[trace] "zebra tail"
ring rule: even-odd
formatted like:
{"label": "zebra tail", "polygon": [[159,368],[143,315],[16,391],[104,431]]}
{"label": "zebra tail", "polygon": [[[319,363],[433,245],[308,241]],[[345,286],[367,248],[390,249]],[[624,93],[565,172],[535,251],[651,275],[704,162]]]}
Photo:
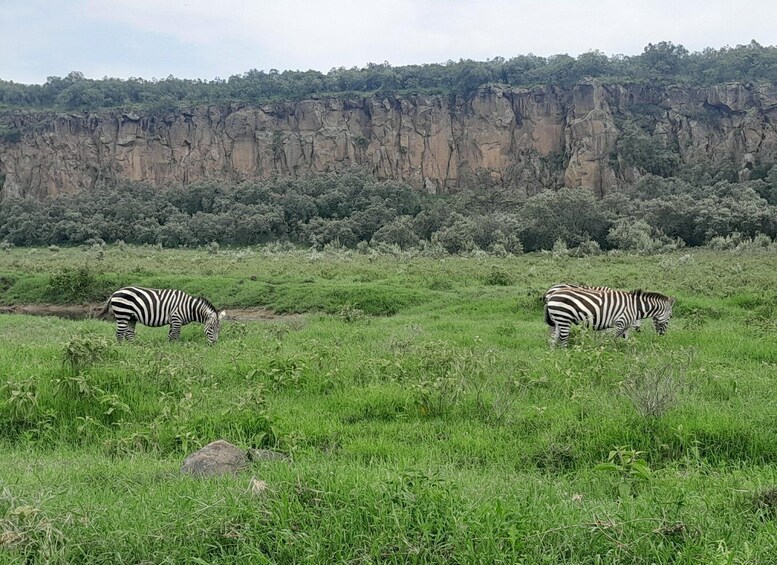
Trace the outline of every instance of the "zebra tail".
{"label": "zebra tail", "polygon": [[96,318],[102,320],[108,319],[108,316],[109,312],[112,316],[111,304],[110,297],[106,302],[102,310],[102,311],[97,314]]}
{"label": "zebra tail", "polygon": [[545,304],[544,311],[544,318],[547,325],[551,327],[554,327],[555,325],[550,316],[549,313],[547,304]]}

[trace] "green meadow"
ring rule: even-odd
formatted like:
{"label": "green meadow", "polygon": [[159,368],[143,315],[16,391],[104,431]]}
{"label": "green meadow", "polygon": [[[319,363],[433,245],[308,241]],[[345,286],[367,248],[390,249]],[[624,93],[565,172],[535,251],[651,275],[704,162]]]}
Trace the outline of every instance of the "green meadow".
{"label": "green meadow", "polygon": [[[777,257],[763,250],[738,253],[695,250],[657,256],[606,255],[582,258],[535,254],[504,258],[268,249],[164,250],[154,247],[109,246],[89,248],[16,248],[0,251],[0,305],[85,304],[88,312],[122,284],[173,287],[200,294],[230,313],[215,347],[207,346],[202,325],[185,326],[180,342],[167,342],[167,329],[138,326],[135,343],[116,345],[113,322],[0,313],[0,563],[776,563],[777,552]],[[649,322],[627,340],[576,328],[567,349],[550,349],[540,300],[544,289],[559,281],[658,291],[678,298],[667,335],[658,337]],[[197,480],[179,473],[185,455],[220,437],[244,448],[271,448],[288,454],[292,460],[258,463],[239,475]],[[248,488],[252,477],[266,481],[268,489],[257,497]]]}

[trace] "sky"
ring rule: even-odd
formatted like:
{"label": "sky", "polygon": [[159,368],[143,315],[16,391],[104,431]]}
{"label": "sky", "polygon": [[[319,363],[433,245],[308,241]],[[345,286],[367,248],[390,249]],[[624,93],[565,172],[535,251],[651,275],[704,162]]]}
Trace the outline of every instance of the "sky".
{"label": "sky", "polygon": [[777,45],[777,2],[773,0],[750,0],[746,3],[733,0],[512,0],[270,0],[0,0],[0,79],[29,84],[79,71],[89,78],[115,77],[224,79],[251,70],[329,70],[336,67],[351,67],[387,61],[394,66],[464,59],[483,60],[531,53],[543,56],[564,53],[575,56],[595,48],[609,55],[637,55],[650,42],[671,41],[692,51],[748,43],[754,39],[763,45]]}

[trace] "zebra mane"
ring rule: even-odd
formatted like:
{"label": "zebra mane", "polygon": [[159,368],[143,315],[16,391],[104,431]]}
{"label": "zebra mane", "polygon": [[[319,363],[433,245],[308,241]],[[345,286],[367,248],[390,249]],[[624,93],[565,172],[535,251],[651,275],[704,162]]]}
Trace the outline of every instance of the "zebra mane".
{"label": "zebra mane", "polygon": [[195,298],[202,304],[203,304],[212,311],[217,313],[218,311],[207,298],[200,296],[196,296]]}
{"label": "zebra mane", "polygon": [[663,294],[657,292],[647,291],[641,289],[637,289],[631,292],[635,296],[644,298],[649,299],[654,299],[664,301],[669,301],[670,299],[669,297]]}

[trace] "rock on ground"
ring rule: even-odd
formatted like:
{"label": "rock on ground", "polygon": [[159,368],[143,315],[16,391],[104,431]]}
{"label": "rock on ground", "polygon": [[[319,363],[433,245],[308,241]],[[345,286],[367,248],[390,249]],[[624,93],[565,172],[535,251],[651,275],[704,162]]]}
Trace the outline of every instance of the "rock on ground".
{"label": "rock on ground", "polygon": [[234,474],[248,467],[249,462],[247,453],[236,446],[224,440],[216,440],[186,457],[181,468],[181,473],[197,476],[217,476],[227,474]]}

